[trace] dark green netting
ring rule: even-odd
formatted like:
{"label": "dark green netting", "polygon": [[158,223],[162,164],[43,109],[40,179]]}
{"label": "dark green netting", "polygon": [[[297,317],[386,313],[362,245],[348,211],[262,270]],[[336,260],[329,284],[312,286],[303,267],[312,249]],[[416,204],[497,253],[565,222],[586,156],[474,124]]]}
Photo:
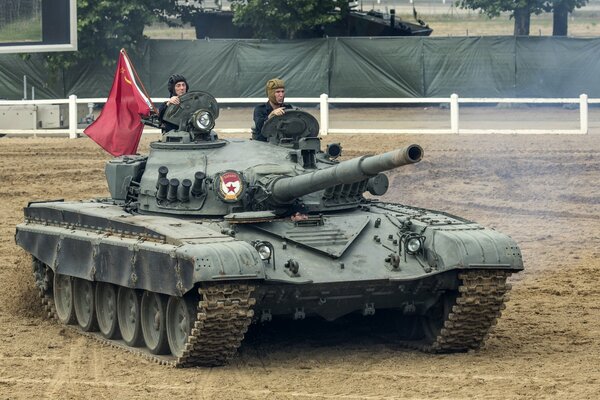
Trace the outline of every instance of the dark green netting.
{"label": "dark green netting", "polygon": [[591,97],[600,97],[600,39],[581,39],[532,37],[528,38],[520,37],[516,39],[516,86],[518,90],[518,95],[524,97],[576,97],[583,93],[587,94]]}
{"label": "dark green netting", "polygon": [[430,38],[424,41],[424,62],[423,71],[426,90],[425,97],[449,97],[453,92],[463,97],[515,97],[515,73],[514,39],[510,37],[465,37],[463,38]]}
{"label": "dark green netting", "polygon": [[[238,72],[236,78],[238,86],[237,95],[227,97],[266,97],[265,84],[267,80],[278,77],[286,80],[286,90],[289,96],[300,97],[317,96],[328,91],[328,51],[327,40],[303,40],[301,41],[275,42],[260,42],[244,41],[238,42],[236,57]],[[217,74],[216,79],[221,79]]]}
{"label": "dark green netting", "polygon": [[23,99],[23,76],[27,75],[27,98],[31,99],[31,86],[35,87],[35,98],[65,98],[64,87],[62,80],[62,74],[57,74],[52,77],[44,66],[43,58],[38,54],[33,54],[25,60],[20,55],[0,55],[0,99]]}
{"label": "dark green netting", "polygon": [[422,38],[387,38],[383,39],[355,38],[339,38],[331,40],[332,55],[329,96],[334,97],[423,97],[425,93],[423,85],[422,63],[423,43]]}
{"label": "dark green netting", "polygon": [[[264,97],[264,84],[269,78],[279,77],[285,79],[288,97],[318,97],[322,92],[334,97],[446,97],[455,92],[462,97],[575,97],[584,92],[591,97],[600,97],[600,39],[587,39],[544,37],[505,37],[424,38],[420,37],[372,38],[330,38],[290,41],[232,40],[152,40],[147,42],[140,56],[132,60],[149,94],[154,97],[167,97],[166,81],[173,72],[185,75],[192,89],[207,91],[217,97]],[[35,86],[37,98],[63,98],[73,93],[81,97],[105,97],[109,93],[115,67],[104,67],[94,62],[54,74],[49,73],[41,56],[34,54],[25,60],[15,55],[0,55],[0,98],[19,99],[23,96],[23,75],[27,75],[29,85]]]}

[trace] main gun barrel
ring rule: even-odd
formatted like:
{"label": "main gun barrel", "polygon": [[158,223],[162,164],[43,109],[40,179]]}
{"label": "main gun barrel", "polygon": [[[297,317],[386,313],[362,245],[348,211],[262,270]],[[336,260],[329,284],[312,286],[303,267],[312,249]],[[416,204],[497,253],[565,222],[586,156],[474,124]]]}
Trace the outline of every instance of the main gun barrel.
{"label": "main gun barrel", "polygon": [[340,184],[349,184],[361,181],[376,175],[381,172],[389,170],[408,164],[416,163],[422,159],[423,153],[421,146],[414,144],[403,148],[373,156],[364,156],[341,162],[335,166],[296,176],[281,178],[274,181],[271,187],[273,199],[279,202],[284,203],[307,194]]}

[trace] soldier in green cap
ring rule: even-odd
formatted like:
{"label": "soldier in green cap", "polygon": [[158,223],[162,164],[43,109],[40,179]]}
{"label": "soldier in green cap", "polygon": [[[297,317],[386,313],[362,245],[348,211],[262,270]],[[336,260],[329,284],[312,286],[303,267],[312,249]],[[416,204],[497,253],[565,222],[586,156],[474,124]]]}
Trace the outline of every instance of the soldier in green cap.
{"label": "soldier in green cap", "polygon": [[266,92],[268,99],[268,101],[255,107],[253,116],[254,122],[254,126],[252,130],[252,137],[254,140],[267,141],[267,139],[261,134],[262,128],[266,120],[276,116],[284,115],[286,109],[294,108],[290,104],[284,103],[285,95],[285,89],[284,80],[276,78],[268,81],[266,85]]}

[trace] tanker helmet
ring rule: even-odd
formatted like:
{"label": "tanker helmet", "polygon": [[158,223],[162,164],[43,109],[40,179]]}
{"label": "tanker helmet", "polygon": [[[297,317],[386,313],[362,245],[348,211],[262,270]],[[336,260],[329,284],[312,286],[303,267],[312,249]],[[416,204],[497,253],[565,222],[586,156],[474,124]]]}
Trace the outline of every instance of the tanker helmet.
{"label": "tanker helmet", "polygon": [[189,91],[189,85],[186,79],[183,75],[175,74],[174,74],[169,77],[168,82],[168,88],[170,96],[174,96],[175,94],[175,87],[176,83],[180,82],[184,82],[186,85],[186,92]]}
{"label": "tanker helmet", "polygon": [[269,80],[266,85],[266,93],[268,97],[269,101],[275,104],[277,103],[275,97],[275,91],[278,89],[285,88],[285,85],[283,80],[281,79],[275,78],[270,80]]}

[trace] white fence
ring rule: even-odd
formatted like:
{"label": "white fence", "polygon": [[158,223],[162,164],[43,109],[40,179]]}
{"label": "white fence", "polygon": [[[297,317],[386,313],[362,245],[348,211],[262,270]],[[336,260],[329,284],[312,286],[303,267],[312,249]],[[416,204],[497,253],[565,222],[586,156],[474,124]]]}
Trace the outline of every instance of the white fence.
{"label": "white fence", "polygon": [[[360,134],[364,133],[417,134],[567,134],[587,134],[589,130],[589,123],[588,104],[600,104],[600,99],[589,99],[586,94],[582,94],[577,98],[461,98],[455,93],[449,98],[330,98],[327,94],[323,94],[318,98],[291,98],[287,99],[290,103],[319,104],[320,133],[323,137],[329,133],[345,133]],[[577,104],[579,109],[579,129],[465,129],[460,127],[460,104],[503,104],[501,103],[520,104]],[[341,129],[330,129],[329,104],[393,105],[438,104],[448,104],[450,112],[448,128],[436,129],[382,129],[378,128],[358,129],[345,128]],[[0,125],[0,134],[22,134],[26,135],[49,134],[68,134],[70,138],[77,138],[84,130],[78,128],[77,112],[78,104],[105,103],[107,98],[78,98],[74,94],[67,99],[39,100],[22,100],[18,101],[0,100],[0,106],[15,106],[53,104],[68,104],[68,127],[59,129],[4,129]],[[265,98],[217,98],[219,105],[232,104],[256,104],[264,102]],[[249,129],[219,129],[225,133],[249,132]],[[155,103],[166,101],[166,98],[152,98]]]}

